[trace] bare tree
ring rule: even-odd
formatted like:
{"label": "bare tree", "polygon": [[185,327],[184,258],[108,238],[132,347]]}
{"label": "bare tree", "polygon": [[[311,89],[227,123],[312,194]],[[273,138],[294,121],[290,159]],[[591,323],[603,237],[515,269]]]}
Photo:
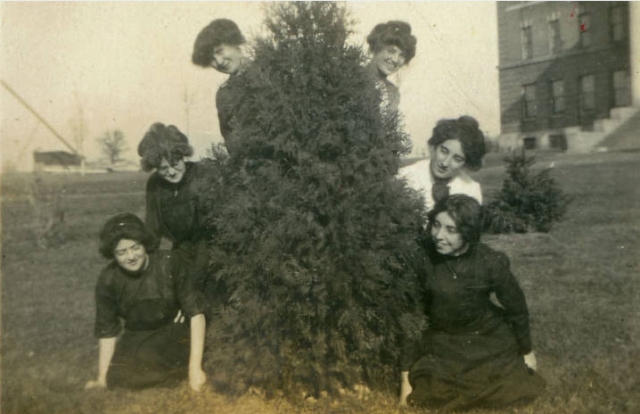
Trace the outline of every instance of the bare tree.
{"label": "bare tree", "polygon": [[112,164],[114,164],[122,159],[121,156],[123,152],[127,149],[126,140],[122,131],[117,129],[113,130],[109,130],[100,138],[97,139],[101,147],[102,152],[107,156]]}

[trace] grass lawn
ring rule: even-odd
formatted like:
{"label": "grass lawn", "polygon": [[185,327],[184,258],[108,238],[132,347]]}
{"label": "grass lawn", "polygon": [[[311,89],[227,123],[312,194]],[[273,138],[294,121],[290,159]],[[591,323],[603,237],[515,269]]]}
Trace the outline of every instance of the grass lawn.
{"label": "grass lawn", "polygon": [[[171,390],[154,389],[139,392],[82,390],[86,381],[95,377],[97,370],[97,341],[93,336],[93,290],[98,274],[104,263],[97,251],[97,231],[106,217],[125,210],[143,214],[145,175],[140,173],[118,173],[86,176],[46,175],[35,180],[31,175],[2,176],[1,393],[2,414],[25,413],[418,413],[414,410],[397,408],[395,390],[377,392],[366,401],[348,399],[291,404],[280,398],[266,400],[257,396],[228,397],[207,389],[198,395],[190,392],[186,384]],[[550,153],[540,157],[538,166],[554,165],[554,175],[573,199],[567,219],[548,234],[486,236],[485,241],[510,255],[513,270],[526,293],[531,314],[534,345],[541,375],[548,381],[546,392],[529,407],[503,411],[509,413],[640,413],[640,195],[640,153],[607,153],[577,156]],[[35,239],[43,210],[57,199],[64,216],[59,248],[38,248]],[[488,200],[500,187],[505,171],[494,161],[476,175]]]}

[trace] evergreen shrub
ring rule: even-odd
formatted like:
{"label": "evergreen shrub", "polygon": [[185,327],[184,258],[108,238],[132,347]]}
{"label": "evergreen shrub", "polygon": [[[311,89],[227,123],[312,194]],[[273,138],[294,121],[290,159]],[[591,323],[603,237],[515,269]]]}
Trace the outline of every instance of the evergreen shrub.
{"label": "evergreen shrub", "polygon": [[535,158],[527,155],[523,152],[516,151],[504,159],[506,166],[507,177],[504,181],[501,190],[497,195],[486,207],[488,231],[495,233],[508,233],[512,232],[523,233],[532,231],[543,232],[549,232],[554,222],[559,222],[564,218],[570,199],[563,191],[559,184],[551,174],[552,168],[547,168],[535,173],[530,167],[535,163]]}
{"label": "evergreen shrub", "polygon": [[400,155],[409,152],[408,141],[397,118],[381,118],[378,92],[363,67],[364,55],[360,47],[348,45],[349,23],[345,6],[327,2],[274,3],[265,22],[270,34],[256,42],[252,65],[240,76],[229,79],[245,98],[236,110],[232,136],[235,149],[230,156],[214,148],[211,163],[213,173],[203,189],[208,224],[211,228],[211,276],[226,293],[225,304],[213,306],[207,342],[206,366],[213,384],[233,392],[253,387],[292,395],[334,393],[362,382],[375,387],[377,377],[396,381],[395,371],[402,337],[415,335],[425,327],[425,320],[414,311],[418,289],[416,277],[404,262],[416,252],[415,237],[424,217],[421,200],[396,177]]}

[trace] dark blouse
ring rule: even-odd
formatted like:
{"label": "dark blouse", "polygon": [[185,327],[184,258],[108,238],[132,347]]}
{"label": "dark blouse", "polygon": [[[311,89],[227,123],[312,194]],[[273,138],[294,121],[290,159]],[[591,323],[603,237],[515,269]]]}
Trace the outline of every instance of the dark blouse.
{"label": "dark blouse", "polygon": [[122,269],[114,259],[100,274],[95,291],[96,309],[95,336],[99,338],[109,338],[117,336],[121,330],[120,318],[124,319],[124,329],[133,331],[154,330],[172,322],[180,309],[187,318],[203,313],[204,305],[201,294],[195,290],[185,270],[185,266],[165,252],[149,253],[149,264],[145,270],[137,274],[132,274]]}
{"label": "dark blouse", "polygon": [[218,116],[220,132],[225,141],[229,153],[233,154],[235,149],[232,140],[232,135],[236,115],[239,108],[244,99],[245,89],[243,86],[243,82],[245,75],[244,70],[241,74],[233,75],[220,86],[216,94],[216,105]]}
{"label": "dark blouse", "polygon": [[367,68],[369,74],[374,82],[374,84],[380,95],[380,109],[382,114],[386,116],[393,116],[397,114],[400,100],[400,92],[396,85],[391,82],[385,76],[381,75],[377,68],[373,65],[369,65]]}
{"label": "dark blouse", "polygon": [[[423,289],[423,308],[430,321],[427,336],[431,332],[446,332],[453,335],[473,332],[489,336],[496,326],[506,322],[511,328],[517,341],[519,354],[523,355],[531,351],[531,343],[528,312],[525,297],[510,269],[509,259],[504,253],[498,252],[482,244],[457,257],[439,255],[429,243],[419,272]],[[407,370],[414,355],[404,355],[401,365]],[[501,306],[496,305],[490,298],[493,292]],[[408,348],[413,354],[415,349]]]}
{"label": "dark blouse", "polygon": [[147,228],[157,237],[166,237],[174,243],[174,247],[186,242],[195,242],[202,238],[202,229],[200,223],[200,218],[198,202],[197,186],[203,169],[199,164],[187,161],[185,174],[179,183],[170,183],[156,173],[152,174],[147,182],[146,195],[146,213],[145,220]]}

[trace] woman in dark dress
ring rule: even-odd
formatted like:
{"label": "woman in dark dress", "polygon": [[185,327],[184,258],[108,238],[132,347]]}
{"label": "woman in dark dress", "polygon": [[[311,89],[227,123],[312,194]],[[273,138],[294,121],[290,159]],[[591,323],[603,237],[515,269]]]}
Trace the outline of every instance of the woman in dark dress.
{"label": "woman in dark dress", "polygon": [[[143,222],[134,214],[126,213],[110,218],[105,224],[100,235],[100,251],[107,258],[113,260],[102,270],[96,286],[96,311],[95,334],[99,339],[99,363],[97,379],[86,384],[86,388],[120,387],[138,389],[156,386],[173,386],[188,376],[190,387],[194,390],[199,390],[206,380],[202,367],[205,327],[202,295],[195,291],[180,261],[156,250],[157,240],[145,227]],[[185,315],[190,321],[189,326],[180,319],[179,314]],[[124,333],[117,339],[122,330],[121,319],[124,320]]]}
{"label": "woman in dark dress", "polygon": [[203,182],[203,178],[206,173],[204,166],[199,163],[184,161],[194,153],[186,136],[173,125],[166,126],[161,123],[155,123],[149,129],[139,144],[138,149],[143,170],[148,171],[155,170],[148,179],[146,190],[146,210],[145,223],[150,232],[159,239],[163,239],[171,244],[171,249],[190,265],[190,272],[197,290],[204,290],[209,256],[198,196],[200,191],[198,187]]}
{"label": "woman in dark dress", "polygon": [[224,139],[229,153],[233,155],[235,151],[232,134],[233,128],[233,122],[236,110],[245,97],[241,92],[239,77],[244,71],[248,61],[243,52],[242,48],[246,41],[236,23],[227,19],[216,19],[201,30],[196,39],[192,56],[192,62],[196,65],[206,68],[212,67],[219,72],[230,75],[228,80],[221,85],[216,94],[216,104],[221,135]]}
{"label": "woman in dark dress", "polygon": [[[475,199],[461,194],[442,199],[429,214],[428,240],[425,244],[425,255],[419,265],[423,290],[423,308],[429,318],[429,327],[419,344],[409,342],[403,351],[402,370],[401,403],[407,401],[410,405],[447,409],[465,409],[475,407],[497,407],[530,402],[542,392],[546,382],[535,372],[536,362],[531,343],[528,312],[524,295],[511,271],[507,256],[480,243],[481,225],[481,207]],[[497,297],[499,305],[490,300],[492,292]]]}
{"label": "woman in dark dress", "polygon": [[411,26],[407,23],[400,21],[391,21],[376,25],[368,36],[367,40],[372,58],[367,68],[375,82],[376,87],[380,93],[382,114],[393,115],[397,114],[400,98],[400,94],[396,85],[389,81],[388,77],[410,62],[415,55],[417,39],[411,33]]}

